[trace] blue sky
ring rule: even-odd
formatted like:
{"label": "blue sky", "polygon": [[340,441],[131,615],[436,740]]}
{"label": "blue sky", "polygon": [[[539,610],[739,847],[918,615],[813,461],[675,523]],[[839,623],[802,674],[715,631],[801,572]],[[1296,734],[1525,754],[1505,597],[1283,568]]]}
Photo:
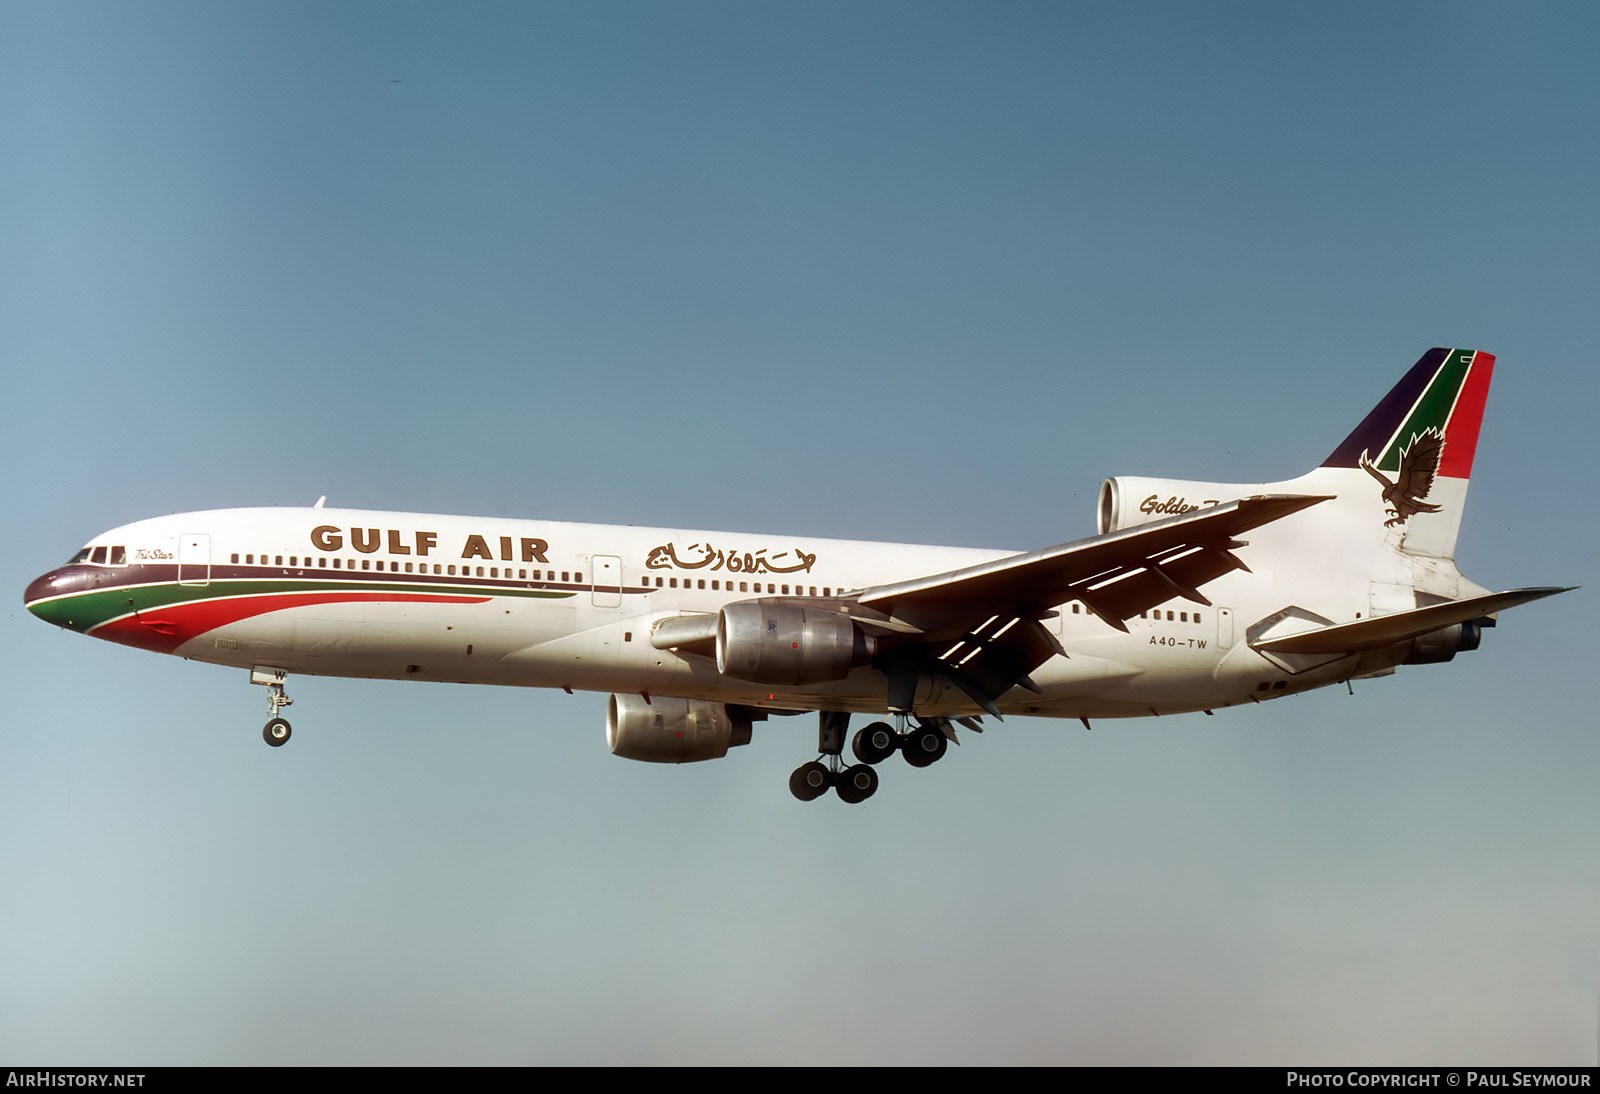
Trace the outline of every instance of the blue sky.
{"label": "blue sky", "polygon": [[811,719],[772,723],[725,761],[665,769],[605,753],[603,695],[298,679],[290,748],[263,747],[264,696],[239,673],[141,653],[48,628],[20,608],[22,586],[104,528],[149,515],[230,505],[330,504],[1029,548],[1086,535],[1100,479],[1119,472],[1258,482],[1313,467],[1429,345],[1477,346],[1499,355],[1458,557],[1469,576],[1489,587],[1594,583],[1593,324],[1598,293],[1595,13],[1590,5],[962,4],[8,4],[0,9],[0,290],[5,429],[7,731],[0,738],[0,1057],[50,1063],[1592,1063],[1600,1024],[1600,754],[1587,684],[1589,589],[1507,613],[1477,653],[1382,680],[1219,714],[1096,726],[1012,718],[925,772],[893,769],[865,807],[793,802],[784,779],[815,743]]}

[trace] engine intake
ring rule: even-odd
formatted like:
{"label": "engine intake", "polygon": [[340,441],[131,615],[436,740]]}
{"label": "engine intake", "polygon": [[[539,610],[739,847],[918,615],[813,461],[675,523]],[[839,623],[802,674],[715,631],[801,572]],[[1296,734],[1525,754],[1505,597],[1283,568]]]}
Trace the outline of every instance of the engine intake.
{"label": "engine intake", "polygon": [[774,600],[760,599],[729,604],[722,609],[718,622],[715,647],[718,672],[735,679],[766,684],[791,686],[843,679],[854,668],[869,663],[875,649],[875,640],[863,634],[853,621],[838,612]]}
{"label": "engine intake", "polygon": [[1100,490],[1097,508],[1098,533],[1103,534],[1195,511],[1215,505],[1264,492],[1263,485],[1225,484],[1122,476],[1104,480]]}
{"label": "engine intake", "polygon": [[746,718],[734,717],[722,703],[657,696],[647,702],[642,696],[613,694],[607,703],[607,745],[614,755],[645,762],[666,763],[696,762],[724,757],[730,747],[749,744],[752,734],[752,722]]}

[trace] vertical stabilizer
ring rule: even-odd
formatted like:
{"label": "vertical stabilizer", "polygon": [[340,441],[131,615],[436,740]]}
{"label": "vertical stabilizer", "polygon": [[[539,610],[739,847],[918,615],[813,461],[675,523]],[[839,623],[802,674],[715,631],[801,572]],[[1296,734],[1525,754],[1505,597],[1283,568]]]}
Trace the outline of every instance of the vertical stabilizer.
{"label": "vertical stabilizer", "polygon": [[1472,350],[1436,348],[1426,353],[1323,463],[1324,467],[1360,469],[1372,478],[1371,489],[1380,492],[1386,508],[1386,524],[1402,533],[1400,549],[1412,554],[1452,559],[1466,496],[1494,360],[1491,354]]}

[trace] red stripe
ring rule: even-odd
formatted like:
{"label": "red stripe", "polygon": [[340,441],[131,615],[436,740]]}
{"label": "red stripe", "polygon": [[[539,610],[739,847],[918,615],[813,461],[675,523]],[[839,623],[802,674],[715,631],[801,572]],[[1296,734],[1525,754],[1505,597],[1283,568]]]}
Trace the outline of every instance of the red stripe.
{"label": "red stripe", "polygon": [[160,607],[111,621],[89,631],[94,636],[157,652],[170,653],[189,640],[214,628],[270,612],[309,605],[356,602],[377,602],[475,604],[488,602],[489,597],[451,596],[433,594],[349,591],[330,591],[208,599]]}
{"label": "red stripe", "polygon": [[1486,402],[1487,393],[1495,359],[1493,355],[1477,351],[1446,427],[1447,442],[1444,446],[1438,473],[1442,476],[1465,479],[1470,477]]}

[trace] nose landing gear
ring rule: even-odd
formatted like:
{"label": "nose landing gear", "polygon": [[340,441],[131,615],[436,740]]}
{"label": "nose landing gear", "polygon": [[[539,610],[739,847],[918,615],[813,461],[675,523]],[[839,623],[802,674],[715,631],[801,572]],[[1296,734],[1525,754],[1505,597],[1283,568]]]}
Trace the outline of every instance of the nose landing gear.
{"label": "nose landing gear", "polygon": [[251,683],[266,685],[268,693],[269,720],[263,728],[263,740],[271,747],[281,747],[291,738],[291,727],[289,721],[277,716],[281,708],[292,704],[293,700],[284,693],[287,670],[256,665],[251,672]]}

